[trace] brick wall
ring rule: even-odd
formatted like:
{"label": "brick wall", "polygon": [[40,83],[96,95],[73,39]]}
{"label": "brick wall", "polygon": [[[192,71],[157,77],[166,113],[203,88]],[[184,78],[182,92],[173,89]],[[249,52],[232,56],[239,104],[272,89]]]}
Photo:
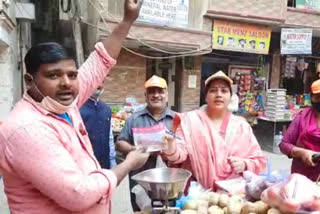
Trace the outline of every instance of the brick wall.
{"label": "brick wall", "polygon": [[[130,96],[134,96],[138,102],[143,103],[145,102],[144,91],[144,84],[146,80],[146,59],[139,57],[128,52],[123,50],[120,55],[116,65],[111,71],[105,82],[105,92],[103,95],[102,100],[112,106],[117,105],[122,105],[124,102],[126,97]],[[201,56],[197,57],[194,57],[194,67],[189,70],[184,70],[182,75],[183,81],[181,101],[182,107],[182,111],[187,111],[199,108],[200,98],[201,67]],[[188,88],[188,75],[197,75],[197,84],[196,88]]]}
{"label": "brick wall", "polygon": [[136,97],[137,101],[142,103],[145,101],[144,94],[144,84],[146,80],[146,60],[140,57],[123,50],[118,58],[117,65],[113,68],[105,82],[105,92],[103,96],[102,100],[111,105],[122,105],[125,101],[126,96],[132,96]]}
{"label": "brick wall", "polygon": [[[184,70],[182,75],[183,79],[182,100],[182,110],[183,112],[192,110],[200,108],[199,107],[200,101],[200,97],[201,77],[201,56],[197,56],[199,57],[194,57],[194,68],[190,70]],[[197,77],[197,87],[195,88],[188,88],[188,75],[196,75]]]}

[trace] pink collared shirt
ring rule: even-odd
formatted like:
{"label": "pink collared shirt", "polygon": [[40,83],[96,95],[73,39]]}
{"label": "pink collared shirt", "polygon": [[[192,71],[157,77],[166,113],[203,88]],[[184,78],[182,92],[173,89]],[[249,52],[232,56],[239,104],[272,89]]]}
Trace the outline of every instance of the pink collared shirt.
{"label": "pink collared shirt", "polygon": [[26,92],[0,127],[0,170],[3,175],[5,190],[7,196],[11,214],[67,214],[72,213],[91,214],[110,214],[110,198],[117,183],[117,179],[114,173],[109,170],[102,169],[94,156],[91,144],[79,113],[79,108],[88,98],[103,80],[116,61],[109,56],[102,43],[97,43],[93,52],[79,70],[80,88],[78,106],[67,112],[72,121],[73,125],[42,108]]}

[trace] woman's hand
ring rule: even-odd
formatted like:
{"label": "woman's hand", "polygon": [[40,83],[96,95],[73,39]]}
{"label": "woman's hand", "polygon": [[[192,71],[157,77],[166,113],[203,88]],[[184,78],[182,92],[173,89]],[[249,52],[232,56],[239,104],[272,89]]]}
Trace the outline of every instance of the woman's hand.
{"label": "woman's hand", "polygon": [[164,144],[166,144],[166,146],[164,146],[168,149],[163,150],[163,153],[166,155],[173,155],[176,151],[177,147],[176,149],[176,145],[174,141],[174,137],[168,134],[167,133],[164,137]]}
{"label": "woman's hand", "polygon": [[230,164],[234,171],[238,174],[243,173],[246,169],[246,163],[244,159],[243,158],[231,156],[231,157],[228,158],[228,160]]}
{"label": "woman's hand", "polygon": [[307,166],[311,167],[315,167],[317,164],[312,161],[312,156],[315,154],[319,154],[315,152],[314,151],[301,148],[295,147],[292,149],[291,156],[295,158],[300,158]]}

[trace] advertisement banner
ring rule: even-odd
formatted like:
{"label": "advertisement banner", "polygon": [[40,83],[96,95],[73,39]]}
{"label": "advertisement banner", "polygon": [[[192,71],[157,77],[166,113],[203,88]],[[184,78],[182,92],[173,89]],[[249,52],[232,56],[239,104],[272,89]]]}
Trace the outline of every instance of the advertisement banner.
{"label": "advertisement banner", "polygon": [[296,0],[296,8],[304,9],[313,10],[320,10],[320,0]]}
{"label": "advertisement banner", "polygon": [[297,54],[312,54],[312,29],[302,29],[286,28],[282,28],[281,33],[281,53],[282,55]]}
{"label": "advertisement banner", "polygon": [[188,25],[188,18],[189,4],[189,0],[144,0],[141,10],[140,15],[137,21],[154,24],[155,25],[186,28]]}
{"label": "advertisement banner", "polygon": [[215,49],[233,51],[253,53],[260,54],[268,54],[269,50],[271,34],[271,29],[267,27],[259,26],[248,24],[233,22],[229,21],[215,20],[214,23],[214,27],[212,39],[212,48]]}

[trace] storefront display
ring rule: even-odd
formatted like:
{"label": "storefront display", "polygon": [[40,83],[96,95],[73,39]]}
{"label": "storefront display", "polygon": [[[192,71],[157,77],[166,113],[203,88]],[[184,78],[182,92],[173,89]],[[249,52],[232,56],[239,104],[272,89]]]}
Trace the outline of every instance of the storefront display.
{"label": "storefront display", "polygon": [[119,134],[124,126],[125,125],[125,121],[134,113],[143,109],[147,105],[138,103],[134,97],[127,97],[123,106],[113,106],[112,109],[112,117],[111,121],[112,129],[115,135]]}
{"label": "storefront display", "polygon": [[263,102],[263,98],[262,93],[264,89],[265,83],[265,77],[258,76],[257,67],[247,66],[241,66],[231,65],[229,68],[229,76],[233,78],[234,85],[237,89],[239,98],[239,114],[243,115],[250,114],[256,116],[263,112],[264,107]]}

